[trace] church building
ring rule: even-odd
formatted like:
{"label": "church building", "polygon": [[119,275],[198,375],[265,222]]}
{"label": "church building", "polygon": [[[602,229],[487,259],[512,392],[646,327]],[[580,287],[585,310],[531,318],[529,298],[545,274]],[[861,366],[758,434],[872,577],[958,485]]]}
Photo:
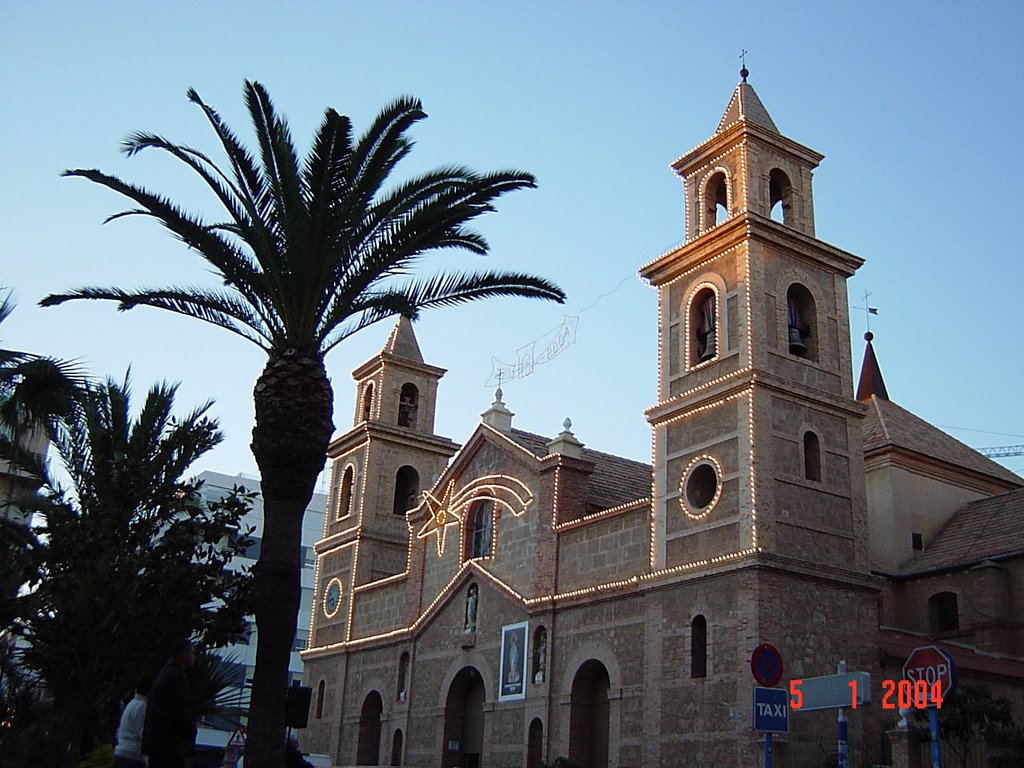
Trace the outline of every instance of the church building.
{"label": "church building", "polygon": [[[304,678],[314,691],[304,749],[329,755],[336,765],[401,765],[452,768],[539,768],[562,755],[587,768],[758,765],[763,741],[751,726],[751,653],[761,642],[775,645],[785,662],[782,688],[794,680],[835,673],[839,663],[871,675],[875,705],[849,711],[850,745],[866,765],[886,763],[895,714],[877,706],[883,678],[899,678],[902,657],[915,646],[947,641],[964,670],[1024,704],[1024,605],[1024,481],[889,401],[870,340],[855,397],[846,283],[863,261],[815,237],[812,173],[823,156],[781,134],[744,73],[713,135],[671,164],[685,184],[685,243],[639,268],[658,296],[658,401],[645,412],[654,435],[651,465],[589,449],[567,421],[559,435],[543,436],[519,430],[500,390],[463,446],[435,434],[435,412],[443,369],[424,361],[410,321],[400,318],[382,351],[355,370],[353,427],[330,444],[331,484],[323,537],[318,543],[314,606]],[[836,711],[791,713],[790,732],[776,738],[776,766],[817,765],[835,748]],[[1015,529],[1001,536],[993,521]]]}

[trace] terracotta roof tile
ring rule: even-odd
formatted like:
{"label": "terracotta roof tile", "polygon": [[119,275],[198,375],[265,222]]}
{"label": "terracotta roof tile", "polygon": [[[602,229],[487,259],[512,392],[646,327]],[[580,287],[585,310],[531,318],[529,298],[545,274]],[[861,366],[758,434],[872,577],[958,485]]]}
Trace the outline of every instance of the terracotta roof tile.
{"label": "terracotta roof tile", "polygon": [[1018,553],[1024,557],[1024,488],[971,502],[951,518],[922,555],[917,556],[900,570],[899,575],[903,576],[944,569],[969,567],[987,559],[997,559]]}
{"label": "terracotta roof tile", "polygon": [[869,410],[863,422],[864,448],[865,452],[892,447],[899,448],[937,459],[955,467],[963,468],[971,472],[1010,482],[1018,486],[1024,486],[1024,479],[889,400],[872,395],[868,402]]}
{"label": "terracotta roof tile", "polygon": [[[594,472],[590,477],[587,502],[589,506],[601,509],[605,509],[648,497],[651,493],[652,471],[650,465],[583,447],[582,452],[583,458],[594,463]],[[547,455],[547,444],[551,439],[513,428],[510,437],[537,456],[542,457]]]}

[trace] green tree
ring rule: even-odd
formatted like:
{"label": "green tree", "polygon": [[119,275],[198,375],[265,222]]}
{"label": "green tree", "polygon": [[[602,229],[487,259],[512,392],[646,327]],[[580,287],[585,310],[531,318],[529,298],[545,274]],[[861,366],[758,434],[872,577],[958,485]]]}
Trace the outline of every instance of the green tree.
{"label": "green tree", "polygon": [[16,501],[24,511],[35,513],[31,523],[22,526],[22,557],[28,584],[15,599],[12,632],[23,639],[19,663],[37,674],[53,698],[47,742],[55,752],[40,764],[75,766],[84,746],[109,735],[111,704],[133,689],[140,676],[155,673],[165,659],[165,650],[174,638],[192,634],[202,646],[215,647],[235,640],[244,629],[244,615],[250,611],[250,574],[225,568],[247,541],[239,526],[252,496],[239,490],[216,502],[203,501],[199,484],[181,479],[189,466],[223,439],[215,421],[206,415],[209,403],[180,418],[173,417],[174,386],[158,385],[151,388],[136,418],[132,416],[130,386],[110,381],[86,388],[67,417],[60,419],[52,433],[52,446],[68,479],[65,488],[47,468],[38,493]]}
{"label": "green tree", "polygon": [[972,749],[979,744],[985,744],[1013,730],[1012,705],[1006,699],[994,697],[985,685],[962,683],[943,702],[939,712],[939,725],[941,738],[951,747],[961,768],[967,768]]}
{"label": "green tree", "polygon": [[262,550],[256,569],[256,621],[259,634],[247,749],[250,768],[268,768],[282,763],[288,661],[296,628],[300,594],[300,542],[302,517],[324,463],[332,426],[333,394],[324,363],[325,354],[351,334],[396,313],[414,318],[421,310],[502,295],[565,301],[563,292],[547,279],[515,272],[442,273],[416,280],[409,276],[422,257],[438,249],[455,248],[486,255],[488,242],[468,225],[508,192],[535,186],[533,176],[516,170],[479,174],[462,167],[441,167],[385,189],[394,168],[413,149],[408,129],[426,116],[419,101],[405,96],[384,107],[361,137],[354,137],[350,119],[328,108],[301,165],[286,121],[277,114],[264,87],[247,81],[243,91],[258,145],[259,162],[193,89],[188,98],[202,109],[226,156],[227,166],[219,167],[205,153],[151,133],[134,133],[123,146],[129,156],[151,147],[169,153],[201,177],[225,211],[226,221],[210,223],[146,189],[94,169],[66,171],[112,189],[132,200],[137,207],[118,215],[140,214],[154,218],[210,264],[224,287],[178,287],[131,290],[89,287],[43,299],[44,306],[75,299],[115,300],[123,311],[144,304],[210,322],[257,344],[268,356],[254,389],[255,416],[251,448],[260,471],[265,515]]}

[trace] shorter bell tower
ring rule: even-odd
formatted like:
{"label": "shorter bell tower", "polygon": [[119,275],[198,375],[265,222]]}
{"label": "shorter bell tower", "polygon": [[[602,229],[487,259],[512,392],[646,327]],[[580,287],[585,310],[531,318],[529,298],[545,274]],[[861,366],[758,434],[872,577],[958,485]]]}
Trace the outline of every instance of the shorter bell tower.
{"label": "shorter bell tower", "polygon": [[352,428],[329,444],[330,482],[323,539],[317,545],[318,561],[313,626],[316,646],[348,639],[348,598],[356,587],[406,571],[409,528],[404,514],[419,503],[421,493],[441,473],[459,446],[449,439],[433,434],[438,384],[446,370],[424,362],[410,319],[402,316],[396,324],[381,352],[352,371],[356,389]]}

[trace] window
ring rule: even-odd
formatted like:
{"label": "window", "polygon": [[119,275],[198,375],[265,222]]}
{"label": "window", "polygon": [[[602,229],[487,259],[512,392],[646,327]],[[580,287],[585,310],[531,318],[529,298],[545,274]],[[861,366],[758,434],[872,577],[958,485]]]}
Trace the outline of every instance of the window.
{"label": "window", "polygon": [[318,685],[315,712],[316,719],[322,719],[323,715],[325,694],[325,681],[321,680]]}
{"label": "window", "polygon": [[309,634],[309,630],[297,630],[293,642],[292,651],[297,652],[305,650],[308,646]]}
{"label": "window", "polygon": [[255,537],[249,538],[249,543],[245,550],[240,553],[241,556],[258,561],[261,550],[261,538]]}
{"label": "window", "polygon": [[912,532],[912,549],[915,551],[924,551],[923,540],[923,535],[919,532]]}
{"label": "window", "polygon": [[817,435],[811,431],[806,431],[803,436],[804,470],[804,475],[805,479],[817,482],[821,482],[821,458],[820,441]]}
{"label": "window", "polygon": [[374,387],[372,382],[368,382],[364,387],[361,406],[361,417],[362,421],[366,421],[370,420],[372,414],[373,398],[373,391]]}
{"label": "window", "polygon": [[780,169],[776,168],[769,173],[769,188],[770,198],[769,203],[770,217],[774,220],[793,227],[793,187],[787,174]]}
{"label": "window", "polygon": [[717,314],[717,298],[714,290],[709,287],[703,287],[694,295],[690,305],[689,315],[691,352],[689,356],[690,365],[693,366],[714,359],[718,353]]}
{"label": "window", "polygon": [[408,670],[410,657],[408,652],[403,652],[400,657],[398,673],[397,698],[400,701],[405,701],[407,697],[408,687]]}
{"label": "window", "polygon": [[345,467],[342,478],[337,515],[337,518],[340,519],[350,514],[352,502],[354,481],[354,466],[350,464]]}
{"label": "window", "polygon": [[958,599],[955,593],[946,591],[935,594],[929,600],[929,623],[932,632],[941,633],[954,631],[959,629]]}
{"label": "window", "polygon": [[681,484],[681,502],[683,509],[689,516],[697,518],[707,514],[716,504],[721,494],[721,487],[717,465],[711,457],[701,456],[692,461],[684,474]]}
{"label": "window", "polygon": [[414,508],[419,502],[419,476],[415,468],[405,465],[400,468],[396,475],[393,511],[394,515],[403,515],[410,509]]}
{"label": "window", "polygon": [[400,396],[398,422],[398,426],[407,428],[411,428],[415,427],[418,404],[418,391],[415,385],[411,383],[406,383],[401,387]]}
{"label": "window", "polygon": [[237,642],[240,645],[249,645],[251,641],[251,637],[253,632],[253,622],[247,619],[245,621],[243,630]]}
{"label": "window", "polygon": [[792,284],[787,291],[787,336],[789,353],[796,356],[806,357],[813,360],[817,360],[817,335],[814,331],[816,323],[816,313],[814,300],[807,288],[799,284]]}
{"label": "window", "polygon": [[707,621],[703,615],[696,615],[691,623],[690,673],[691,678],[702,678],[707,676]]}
{"label": "window", "polygon": [[703,194],[702,229],[708,229],[721,223],[729,217],[728,196],[728,181],[725,171],[719,170],[709,177],[705,184]]}
{"label": "window", "polygon": [[466,551],[466,559],[488,557],[492,556],[493,522],[494,507],[493,500],[485,498],[477,501],[471,507],[468,519]]}

